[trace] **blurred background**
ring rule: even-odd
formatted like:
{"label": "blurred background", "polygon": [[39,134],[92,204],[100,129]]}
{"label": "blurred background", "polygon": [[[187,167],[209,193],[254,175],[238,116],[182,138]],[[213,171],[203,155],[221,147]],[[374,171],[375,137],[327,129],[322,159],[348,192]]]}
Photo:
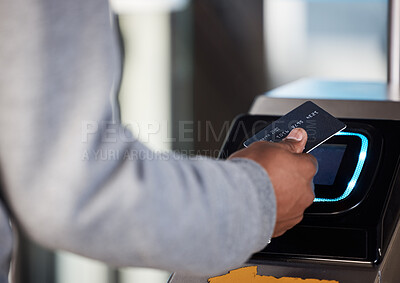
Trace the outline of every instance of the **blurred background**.
{"label": "blurred background", "polygon": [[[112,0],[112,7],[118,16],[124,47],[124,74],[119,99],[121,108],[122,122],[130,127],[140,139],[155,150],[176,150],[188,154],[200,154],[216,157],[232,119],[238,114],[247,112],[256,96],[284,84],[304,78],[315,78],[331,80],[370,82],[387,82],[387,40],[388,2],[383,0],[212,0]],[[169,272],[138,268],[117,270],[91,260],[65,253],[53,253],[39,247],[25,239],[21,245],[21,282],[62,283],[135,283],[139,282],[154,283],[167,282]],[[154,129],[156,122],[164,123],[161,129]],[[141,136],[146,131],[153,134]]]}

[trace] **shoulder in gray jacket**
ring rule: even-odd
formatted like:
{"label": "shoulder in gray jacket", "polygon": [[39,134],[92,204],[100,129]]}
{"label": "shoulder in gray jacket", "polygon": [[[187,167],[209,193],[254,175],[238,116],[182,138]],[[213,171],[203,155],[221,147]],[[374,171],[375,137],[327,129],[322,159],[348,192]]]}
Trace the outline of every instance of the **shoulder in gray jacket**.
{"label": "shoulder in gray jacket", "polygon": [[[104,0],[29,0],[0,0],[0,163],[3,192],[11,209],[22,226],[35,241],[49,248],[65,250],[103,261],[116,267],[129,266],[153,267],[197,275],[212,275],[240,265],[253,253],[265,246],[273,231],[275,222],[275,198],[272,186],[264,169],[253,161],[242,159],[223,162],[209,159],[195,160],[180,160],[171,154],[166,158],[139,158],[132,160],[120,158],[105,161],[82,157],[88,152],[114,150],[123,151],[151,152],[138,141],[105,142],[99,130],[86,139],[82,137],[82,126],[88,121],[112,121],[110,95],[114,96],[113,83],[118,80],[120,66],[119,49],[110,21],[108,2]],[[0,282],[6,282],[12,239],[6,213],[0,203]]]}

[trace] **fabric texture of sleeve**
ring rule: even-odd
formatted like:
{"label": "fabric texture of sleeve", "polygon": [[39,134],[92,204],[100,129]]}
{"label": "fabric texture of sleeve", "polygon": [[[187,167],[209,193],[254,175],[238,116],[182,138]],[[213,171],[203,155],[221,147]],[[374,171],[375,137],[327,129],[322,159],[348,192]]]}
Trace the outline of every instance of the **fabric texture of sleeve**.
{"label": "fabric texture of sleeve", "polygon": [[251,254],[263,248],[268,242],[274,229],[276,208],[274,192],[266,171],[255,162],[244,159],[218,161],[205,158],[195,160],[172,154],[156,154],[134,139],[127,141],[117,136],[122,126],[112,124],[113,131],[104,131],[104,125],[113,120],[110,99],[121,68],[117,42],[111,26],[107,0],[33,0],[28,2],[20,0],[0,0],[0,61],[0,160],[6,199],[19,222],[31,237],[46,247],[65,250],[103,261],[114,266],[135,266],[152,267],[198,275],[216,274],[238,266],[245,262]]}

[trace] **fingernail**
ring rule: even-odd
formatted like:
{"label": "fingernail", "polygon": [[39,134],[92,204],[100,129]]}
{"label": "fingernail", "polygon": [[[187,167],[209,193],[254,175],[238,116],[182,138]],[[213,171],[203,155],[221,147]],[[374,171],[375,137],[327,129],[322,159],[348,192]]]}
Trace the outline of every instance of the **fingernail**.
{"label": "fingernail", "polygon": [[297,128],[296,128],[292,130],[286,138],[286,139],[300,141],[303,139],[303,135],[301,130]]}

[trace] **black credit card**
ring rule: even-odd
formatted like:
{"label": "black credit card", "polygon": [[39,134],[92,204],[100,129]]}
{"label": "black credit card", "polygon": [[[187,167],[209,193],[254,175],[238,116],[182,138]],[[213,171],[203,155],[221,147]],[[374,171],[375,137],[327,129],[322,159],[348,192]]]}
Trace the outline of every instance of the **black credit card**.
{"label": "black credit card", "polygon": [[244,146],[248,147],[251,143],[258,141],[278,142],[285,138],[293,128],[302,128],[307,131],[308,139],[304,151],[308,153],[309,152],[339,132],[346,128],[346,125],[312,102],[308,101],[293,110],[272,123],[252,137],[244,142]]}

